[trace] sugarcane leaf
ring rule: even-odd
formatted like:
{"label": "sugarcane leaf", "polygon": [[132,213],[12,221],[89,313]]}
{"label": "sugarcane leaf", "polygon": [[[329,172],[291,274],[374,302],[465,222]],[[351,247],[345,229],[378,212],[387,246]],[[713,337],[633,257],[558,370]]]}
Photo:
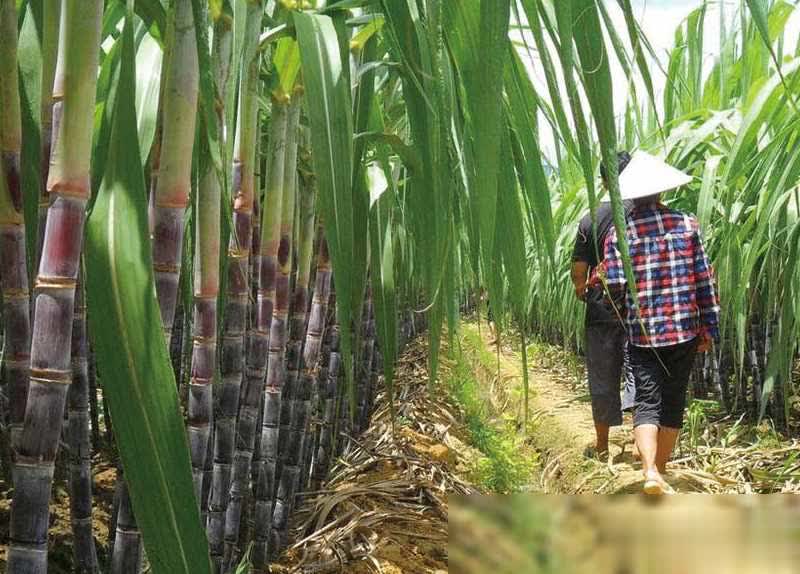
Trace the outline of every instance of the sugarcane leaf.
{"label": "sugarcane leaf", "polygon": [[351,50],[356,51],[361,50],[370,39],[376,37],[385,24],[385,20],[382,16],[378,16],[372,18],[363,28],[354,35],[351,41]]}
{"label": "sugarcane leaf", "polygon": [[394,254],[391,217],[391,210],[396,200],[393,190],[390,190],[384,168],[373,163],[367,170],[368,186],[372,197],[376,198],[370,207],[369,236],[371,255],[371,281],[377,329],[383,361],[384,379],[390,402],[390,409],[394,415],[393,386],[394,364],[396,359],[397,307],[394,276]]}
{"label": "sugarcane leaf", "polygon": [[207,542],[194,495],[188,447],[173,374],[163,334],[155,291],[147,219],[147,198],[137,138],[129,136],[136,133],[133,24],[130,12],[123,30],[119,84],[114,100],[109,155],[99,194],[87,224],[86,251],[90,333],[97,356],[101,379],[114,422],[114,430],[137,520],[153,572],[166,574],[210,572]]}
{"label": "sugarcane leaf", "polygon": [[[524,156],[516,165],[525,192],[533,208],[533,218],[543,239],[543,249],[551,258],[555,248],[555,233],[553,227],[550,187],[542,165],[542,155],[537,136],[535,115],[537,110],[535,90],[519,56],[513,50],[506,65],[505,78],[506,91],[509,99],[506,113],[514,129]],[[512,165],[503,163],[504,167]]]}
{"label": "sugarcane leaf", "polygon": [[698,199],[697,217],[701,228],[705,229],[709,227],[714,207],[714,190],[716,182],[717,173],[722,157],[720,156],[711,156],[706,161],[704,171],[702,184]]}
{"label": "sugarcane leaf", "polygon": [[[575,78],[575,71],[576,67],[574,50],[573,9],[571,0],[564,3],[556,13],[558,29],[559,49],[559,54],[571,109],[579,147],[579,161],[585,182],[593,228],[596,230],[596,219],[595,214],[598,202],[595,187],[590,133],[583,110],[583,107]],[[547,21],[546,11],[543,2],[539,0],[539,10],[543,21]]]}
{"label": "sugarcane leaf", "polygon": [[[614,226],[617,234],[619,250],[622,256],[626,280],[635,305],[638,300],[636,285],[626,240],[626,224],[619,183],[617,159],[617,143],[611,74],[596,5],[594,0],[571,0],[574,19],[574,39],[582,69],[586,95],[591,107],[597,131],[602,158],[607,169],[609,193],[613,211]],[[563,18],[559,17],[559,27],[564,26]],[[562,37],[562,45],[567,40]]]}
{"label": "sugarcane leaf", "polygon": [[[407,250],[412,270],[419,270],[420,279],[414,287],[425,296],[428,324],[429,356],[429,383],[436,381],[443,312],[441,282],[444,274],[449,228],[447,205],[449,190],[442,183],[451,168],[445,164],[443,131],[449,129],[451,116],[443,104],[446,100],[443,89],[445,68],[443,62],[440,37],[441,9],[453,3],[431,3],[429,18],[424,20],[417,3],[413,0],[382,0],[381,5],[386,21],[385,31],[390,53],[401,63],[403,96],[412,144],[417,149],[422,160],[422,171],[409,179],[404,186],[404,196],[411,249]],[[409,283],[417,278],[409,276]]]}
{"label": "sugarcane leaf", "polygon": [[[747,157],[753,157],[760,131],[766,121],[774,111],[784,90],[784,82],[781,77],[775,76],[765,83],[760,89],[756,97],[747,109],[746,113],[734,144],[730,152],[725,172],[725,181],[730,183],[741,174],[748,164]],[[800,69],[800,57],[784,66],[784,77],[793,77]]]}
{"label": "sugarcane leaf", "polygon": [[218,88],[214,82],[210,51],[208,16],[207,3],[201,0],[192,0],[192,6],[197,47],[199,78],[199,127],[206,141],[204,148],[205,154],[204,161],[210,161],[217,172],[222,172],[222,157],[221,142],[216,115],[217,93]]}
{"label": "sugarcane leaf", "polygon": [[356,134],[355,139],[357,143],[361,141],[372,145],[379,144],[387,144],[397,154],[405,166],[414,173],[421,173],[423,168],[422,161],[416,149],[412,146],[406,144],[401,137],[395,134],[379,132],[363,132]]}
{"label": "sugarcane leaf", "polygon": [[142,155],[143,167],[147,161],[148,152],[154,141],[156,128],[163,52],[160,45],[148,34],[142,40],[138,48],[136,58],[136,101],[137,123],[139,137],[140,149],[146,151]]}
{"label": "sugarcane leaf", "polygon": [[498,94],[503,84],[504,63],[507,57],[510,4],[509,0],[481,0],[479,47],[481,65],[473,68],[473,74],[466,78],[467,99],[470,104],[474,126],[473,135],[477,152],[475,158],[475,187],[473,191],[474,209],[479,213],[481,254],[485,264],[484,273],[489,276],[489,263],[493,260],[501,141],[502,128],[502,101]]}
{"label": "sugarcane leaf", "polygon": [[[517,188],[514,170],[510,169],[505,169],[500,172],[498,203],[498,233],[503,264],[507,278],[510,302],[517,318],[525,315],[527,287],[529,282],[525,257],[524,235],[522,211],[522,206]],[[510,130],[504,130],[500,158],[503,164],[509,166],[513,165]]]}
{"label": "sugarcane leaf", "polygon": [[338,38],[331,19],[326,16],[298,12],[293,14],[299,48],[311,134],[314,170],[317,178],[319,204],[335,274],[336,299],[340,330],[342,356],[348,385],[352,388],[352,320],[354,312],[352,305],[354,287],[352,282],[350,258],[354,248],[352,168],[353,162],[353,125],[350,87],[343,72]]}
{"label": "sugarcane leaf", "polygon": [[273,84],[274,88],[279,88],[285,94],[291,94],[292,92],[300,70],[300,56],[297,43],[293,38],[287,37],[278,41],[273,60],[273,67],[274,75]]}
{"label": "sugarcane leaf", "polygon": [[[353,296],[352,304],[357,320],[355,324],[363,324],[362,310],[367,287],[369,250],[369,213],[370,191],[367,183],[365,157],[367,148],[363,140],[355,139],[353,146],[353,197],[354,249],[352,254]],[[376,104],[375,97],[375,73],[374,69],[362,75],[355,91],[354,100],[354,130],[357,134],[367,129],[371,116],[371,111]],[[341,53],[345,59],[342,64],[343,68],[349,70],[350,66],[349,53],[349,35],[346,26],[344,12],[337,12],[333,20],[339,43]],[[367,62],[375,60],[377,52],[377,37],[372,37],[366,43],[358,61]],[[355,348],[356,354],[360,353],[362,330],[358,329],[356,333]],[[351,81],[348,74],[347,80],[349,86]],[[354,410],[356,405],[354,399],[353,404]],[[362,358],[356,357],[360,363]]]}
{"label": "sugarcane leaf", "polygon": [[155,38],[163,41],[164,35],[166,30],[167,22],[166,12],[162,3],[160,0],[135,0],[134,7],[135,12],[144,22],[148,27]]}
{"label": "sugarcane leaf", "polygon": [[40,112],[42,81],[42,41],[40,31],[43,17],[41,0],[29,3],[22,17],[23,23],[19,33],[17,53],[19,72],[19,102],[21,107],[22,133],[21,166],[21,186],[24,200],[25,214],[27,259],[30,268],[34,266],[38,230],[38,207],[40,191],[41,139],[41,116]]}
{"label": "sugarcane leaf", "polygon": [[538,54],[541,60],[553,109],[557,124],[559,137],[562,138],[569,152],[574,156],[578,157],[578,151],[568,123],[562,102],[562,98],[554,66],[548,49],[545,43],[541,28],[541,23],[535,0],[522,0],[522,4],[533,35]]}

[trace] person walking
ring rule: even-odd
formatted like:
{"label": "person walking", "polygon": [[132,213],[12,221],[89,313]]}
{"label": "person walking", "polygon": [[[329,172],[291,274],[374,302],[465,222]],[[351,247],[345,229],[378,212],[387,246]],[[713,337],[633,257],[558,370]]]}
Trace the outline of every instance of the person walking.
{"label": "person walking", "polygon": [[634,206],[627,216],[626,239],[632,263],[636,294],[627,284],[616,231],[612,229],[605,244],[603,267],[599,273],[608,288],[608,296],[612,299],[626,293],[626,323],[630,347],[630,364],[635,384],[634,433],[643,464],[645,494],[670,494],[675,492],[663,478],[682,425],[689,379],[696,354],[710,350],[714,341],[718,341],[720,308],[714,284],[713,272],[707,257],[697,219],[691,215],[668,207],[660,201],[661,194],[691,182],[692,178],[648,154],[637,151],[620,178],[620,187],[623,200],[633,200]]}
{"label": "person walking", "polygon": [[[580,222],[573,253],[571,276],[577,298],[586,304],[585,323],[585,357],[596,438],[594,445],[588,445],[584,454],[589,458],[603,458],[608,455],[609,428],[622,425],[622,412],[633,407],[634,388],[629,369],[624,368],[626,351],[626,334],[622,314],[624,296],[613,302],[606,301],[602,285],[596,279],[595,273],[603,253],[603,247],[613,224],[611,204],[606,200],[596,209],[596,235],[590,213],[586,214]],[[618,171],[623,172],[631,159],[631,155],[623,151],[618,154]],[[605,166],[601,165],[601,179],[607,189],[607,175]],[[624,395],[620,398],[620,385],[625,374]],[[633,207],[633,202],[627,202],[626,210]]]}

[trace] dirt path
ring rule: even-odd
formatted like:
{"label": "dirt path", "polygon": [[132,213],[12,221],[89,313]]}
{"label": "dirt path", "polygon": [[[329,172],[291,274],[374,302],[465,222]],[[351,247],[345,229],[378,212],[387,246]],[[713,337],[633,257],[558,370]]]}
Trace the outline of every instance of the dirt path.
{"label": "dirt path", "polygon": [[[642,485],[641,464],[632,458],[633,439],[630,415],[626,416],[624,426],[612,429],[610,440],[611,457],[608,463],[588,460],[583,456],[584,448],[595,440],[588,389],[583,381],[583,366],[573,355],[552,347],[535,347],[529,355],[530,418],[528,429],[528,442],[540,453],[541,463],[536,482],[529,485],[528,490],[547,493],[638,493]],[[467,323],[462,326],[462,350],[468,353],[487,384],[488,397],[497,412],[512,412],[522,421],[522,393],[521,358],[518,347],[513,349],[505,342],[501,343],[499,358],[496,353],[496,345],[491,345],[486,327],[480,331],[475,323]],[[716,491],[740,491],[731,482],[710,473],[672,464],[667,480],[682,493],[709,492],[710,482]]]}

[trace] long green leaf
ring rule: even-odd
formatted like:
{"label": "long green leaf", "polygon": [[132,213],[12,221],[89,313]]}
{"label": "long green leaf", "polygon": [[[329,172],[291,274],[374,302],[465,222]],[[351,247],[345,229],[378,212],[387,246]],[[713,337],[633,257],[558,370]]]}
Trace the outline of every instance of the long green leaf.
{"label": "long green leaf", "polygon": [[341,347],[348,384],[352,389],[352,347],[353,287],[350,257],[354,250],[352,167],[353,161],[353,123],[350,87],[343,72],[339,44],[332,20],[326,16],[297,12],[294,16],[310,124],[314,166],[318,184],[320,208],[323,219],[335,277],[337,310],[340,327]]}
{"label": "long green leaf", "polygon": [[194,496],[188,447],[155,293],[147,219],[147,201],[137,137],[129,137],[136,132],[132,14],[128,13],[123,33],[120,77],[113,108],[113,123],[108,162],[98,198],[87,224],[87,288],[92,341],[96,350],[102,382],[114,421],[114,428],[136,516],[153,572],[166,574],[210,572],[207,543]]}
{"label": "long green leaf", "polygon": [[614,225],[619,241],[619,249],[623,259],[625,274],[634,302],[637,301],[636,285],[630,260],[626,238],[626,225],[618,178],[616,129],[614,115],[613,93],[609,63],[596,6],[595,0],[571,0],[574,19],[574,38],[581,64],[586,92],[593,114],[598,135],[602,157],[607,168],[609,191],[613,212]]}

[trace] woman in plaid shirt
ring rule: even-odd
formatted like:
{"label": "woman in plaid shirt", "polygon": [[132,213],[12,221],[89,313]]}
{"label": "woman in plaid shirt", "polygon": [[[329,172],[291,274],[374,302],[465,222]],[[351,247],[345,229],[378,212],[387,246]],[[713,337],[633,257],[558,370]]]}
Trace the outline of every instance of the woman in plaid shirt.
{"label": "woman in plaid shirt", "polygon": [[[626,325],[630,346],[630,360],[636,387],[634,415],[634,432],[642,460],[645,477],[644,491],[649,494],[674,493],[663,477],[682,424],[689,378],[696,353],[708,351],[719,336],[719,307],[711,268],[706,255],[696,217],[667,207],[659,201],[660,193],[688,183],[692,179],[649,155],[638,152],[620,178],[622,198],[634,200],[634,208],[627,217],[626,237],[636,282],[637,301],[631,289],[627,289]],[[616,233],[612,230],[605,244],[604,279],[611,294],[626,289],[627,285]]]}

